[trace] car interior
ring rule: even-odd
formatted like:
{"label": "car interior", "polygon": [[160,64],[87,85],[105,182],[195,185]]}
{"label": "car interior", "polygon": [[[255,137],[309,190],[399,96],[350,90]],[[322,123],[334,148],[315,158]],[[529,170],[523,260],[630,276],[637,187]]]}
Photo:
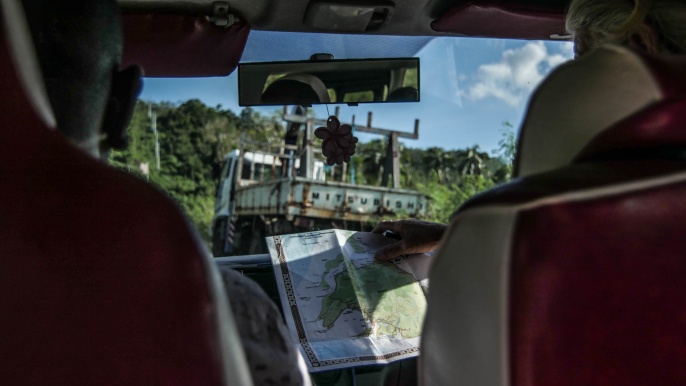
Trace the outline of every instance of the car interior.
{"label": "car interior", "polygon": [[[602,47],[584,58],[562,65],[533,93],[518,138],[513,181],[474,198],[457,211],[434,259],[420,357],[382,365],[311,373],[314,385],[677,385],[686,380],[686,307],[683,231],[686,220],[685,126],[686,58],[640,54],[622,47]],[[0,179],[23,173],[64,186],[38,204],[20,198],[33,187],[29,184],[0,190],[0,200],[16,202],[16,217],[0,218],[2,260],[0,308],[31,317],[19,319],[10,311],[0,317],[3,345],[24,348],[14,353],[0,348],[12,384],[182,384],[252,385],[233,319],[214,265],[233,268],[258,282],[278,306],[282,307],[268,254],[210,259],[200,254],[182,216],[159,195],[146,196],[151,208],[129,208],[124,198],[148,191],[108,170],[108,166],[91,163],[75,149],[65,152],[65,141],[59,137],[17,1],[3,0],[0,51],[0,118]],[[123,66],[138,63],[149,77],[223,77],[252,62],[306,61],[316,53],[334,53],[335,59],[411,58],[433,36],[568,41],[563,22],[568,0],[331,0],[120,0],[125,36]],[[55,178],[40,170],[57,158],[65,170],[78,170],[87,163],[87,173],[99,176],[94,188],[122,211],[121,218],[99,223],[85,220],[98,214],[71,194],[67,186],[82,183],[75,172]],[[36,233],[57,232],[63,239],[51,246],[74,287],[65,286],[45,269],[44,257],[19,242]],[[151,240],[135,234],[127,241],[106,239],[110,230],[131,227],[137,211],[158,213],[144,226],[172,228],[167,239]],[[164,291],[125,287],[127,275],[148,276]],[[159,297],[179,297],[180,309],[148,308]],[[309,44],[319,37],[340,42],[338,51]],[[421,91],[388,87],[375,93],[391,99],[393,89],[421,97]],[[143,314],[147,324],[127,326],[126,315]],[[108,336],[97,336],[90,325],[113,326]],[[76,300],[70,295],[80,286],[88,286],[90,295]],[[65,224],[40,214],[69,214]],[[79,254],[72,254],[69,244],[86,244]],[[112,252],[117,245],[132,252],[124,257]],[[314,103],[327,103],[326,85]],[[262,79],[258,87],[263,99],[269,87]],[[289,80],[312,85],[315,80],[295,77]],[[32,130],[13,130],[17,122]],[[46,311],[61,318],[45,320]],[[393,46],[394,37],[408,38]],[[78,344],[87,335],[89,347]]]}

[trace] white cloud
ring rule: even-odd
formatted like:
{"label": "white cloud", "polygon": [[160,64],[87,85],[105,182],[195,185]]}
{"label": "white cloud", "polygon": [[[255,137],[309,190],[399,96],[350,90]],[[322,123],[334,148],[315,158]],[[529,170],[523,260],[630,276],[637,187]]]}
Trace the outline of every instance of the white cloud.
{"label": "white cloud", "polygon": [[518,49],[510,49],[503,52],[500,62],[484,64],[479,67],[475,76],[475,83],[471,85],[465,93],[465,97],[475,100],[483,99],[489,97],[494,97],[501,100],[514,107],[520,106],[551,69],[570,59],[569,55],[563,48],[562,53],[550,54],[543,41],[528,43]]}
{"label": "white cloud", "polygon": [[574,57],[574,43],[570,42],[563,42],[561,45],[561,51],[563,56],[570,58],[570,59]]}
{"label": "white cloud", "polygon": [[570,59],[560,54],[554,54],[556,55],[552,55],[546,59],[546,61],[550,68],[554,68]]}

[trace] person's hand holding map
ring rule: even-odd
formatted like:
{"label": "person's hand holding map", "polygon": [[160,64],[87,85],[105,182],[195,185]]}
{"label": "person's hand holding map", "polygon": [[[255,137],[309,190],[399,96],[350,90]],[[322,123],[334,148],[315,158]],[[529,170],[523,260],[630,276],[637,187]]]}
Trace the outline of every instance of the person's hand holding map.
{"label": "person's hand holding map", "polygon": [[430,252],[436,248],[448,226],[444,224],[434,223],[412,219],[395,221],[381,221],[372,231],[372,233],[382,234],[387,231],[391,231],[399,236],[399,240],[380,249],[375,254],[375,259],[382,261],[386,261],[394,259],[402,255],[422,253]]}

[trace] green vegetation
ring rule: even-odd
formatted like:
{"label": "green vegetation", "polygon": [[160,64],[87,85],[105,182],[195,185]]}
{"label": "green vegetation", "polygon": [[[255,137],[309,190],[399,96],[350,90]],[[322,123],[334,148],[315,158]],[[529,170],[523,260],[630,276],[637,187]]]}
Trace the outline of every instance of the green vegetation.
{"label": "green vegetation", "polygon": [[374,101],[374,93],[371,89],[366,91],[351,92],[345,94],[343,102],[351,103],[360,102],[369,102]]}
{"label": "green vegetation", "polygon": [[[239,146],[241,132],[256,140],[278,144],[282,140],[283,124],[278,117],[264,117],[248,107],[238,115],[219,106],[214,108],[206,106],[198,100],[190,100],[181,104],[162,103],[153,105],[144,101],[138,103],[128,130],[130,144],[128,150],[112,152],[109,162],[114,166],[147,180],[158,187],[179,203],[205,240],[210,240],[210,226],[214,208],[215,190],[221,170],[221,161],[226,154]],[[156,112],[159,143],[160,169],[156,168],[155,143],[149,112],[151,108]]]}
{"label": "green vegetation", "polygon": [[[498,149],[493,150],[491,154],[481,150],[478,145],[463,149],[447,150],[436,147],[425,149],[404,148],[401,144],[401,159],[400,164],[401,186],[406,189],[417,190],[431,197],[431,212],[427,220],[446,223],[452,214],[461,204],[474,195],[507,181],[511,178],[512,166],[515,149],[515,136],[510,122],[504,122],[502,136]],[[358,145],[354,159],[357,183],[378,186],[381,182],[384,168],[386,143],[380,139]]]}
{"label": "green vegetation", "polygon": [[[128,150],[113,152],[110,157],[110,163],[157,186],[180,204],[205,240],[210,240],[210,226],[214,208],[215,191],[221,169],[221,161],[228,152],[239,147],[241,132],[252,140],[277,144],[281,142],[285,133],[284,124],[278,115],[264,116],[247,107],[237,114],[220,106],[210,107],[197,100],[190,100],[180,104],[162,103],[153,105],[144,101],[138,103],[129,128],[130,145]],[[420,191],[432,197],[431,221],[447,222],[451,213],[463,202],[473,195],[510,179],[512,157],[514,153],[514,136],[509,123],[504,123],[505,128],[500,146],[489,155],[477,146],[458,150],[403,148],[401,152],[401,183],[403,188]],[[385,141],[381,139],[358,145],[354,160],[357,183],[379,186],[383,173],[385,154]],[[155,141],[149,113],[151,109],[157,113],[160,169],[156,168]]]}
{"label": "green vegetation", "polygon": [[401,87],[412,87],[417,88],[418,86],[417,76],[418,74],[417,68],[410,68],[406,70],[404,75],[403,80]]}

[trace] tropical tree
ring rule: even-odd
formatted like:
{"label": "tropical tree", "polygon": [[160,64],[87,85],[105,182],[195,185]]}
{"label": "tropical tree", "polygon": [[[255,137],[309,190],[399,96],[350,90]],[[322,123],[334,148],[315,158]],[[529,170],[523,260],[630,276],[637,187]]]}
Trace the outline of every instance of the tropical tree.
{"label": "tropical tree", "polygon": [[364,179],[363,184],[372,185],[379,185],[384,171],[386,151],[386,142],[382,139],[377,139],[366,143],[358,145],[355,157],[361,159],[361,171]]}
{"label": "tropical tree", "polygon": [[[137,103],[128,131],[130,144],[127,150],[112,153],[109,160],[112,165],[139,176],[156,185],[173,199],[178,202],[206,240],[210,239],[209,229],[214,207],[214,195],[221,168],[221,162],[226,153],[239,147],[240,135],[245,132],[254,139],[262,141],[276,142],[280,141],[282,128],[277,116],[264,116],[250,109],[245,109],[238,116],[229,110],[222,110],[221,106],[209,107],[198,100],[190,100],[178,105],[167,103],[152,104],[144,101]],[[160,170],[156,168],[154,135],[151,129],[152,124],[151,109],[155,110],[159,144]]]}
{"label": "tropical tree", "polygon": [[475,145],[469,148],[468,148],[461,152],[457,166],[459,172],[461,176],[471,176],[485,174],[486,169],[484,160],[488,159],[488,155],[480,150],[479,145]]}
{"label": "tropical tree", "polygon": [[504,128],[501,133],[501,138],[498,144],[498,148],[493,151],[493,155],[497,157],[502,162],[502,168],[495,171],[495,178],[501,182],[507,181],[511,178],[514,160],[516,152],[516,139],[512,124],[504,120],[503,125]]}
{"label": "tropical tree", "polygon": [[450,169],[449,165],[453,157],[451,153],[445,151],[441,148],[436,147],[432,147],[427,149],[425,154],[424,161],[424,166],[429,170],[435,170],[437,173],[440,184],[445,184],[447,179],[447,175]]}

